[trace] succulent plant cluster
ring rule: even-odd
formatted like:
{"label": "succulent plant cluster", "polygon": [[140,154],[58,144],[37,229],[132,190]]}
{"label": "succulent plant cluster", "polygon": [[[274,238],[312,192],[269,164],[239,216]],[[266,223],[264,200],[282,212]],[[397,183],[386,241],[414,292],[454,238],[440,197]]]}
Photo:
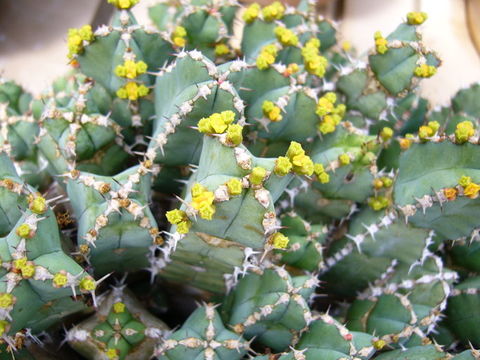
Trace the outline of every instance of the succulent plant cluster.
{"label": "succulent plant cluster", "polygon": [[0,359],[43,359],[41,353],[61,344],[70,358],[103,359],[215,360],[478,359],[480,302],[480,154],[479,147],[480,84],[459,91],[447,106],[434,108],[417,93],[419,82],[434,75],[442,61],[423,43],[419,29],[428,15],[412,11],[388,37],[375,32],[368,58],[359,57],[347,42],[339,42],[335,24],[315,13],[315,1],[302,1],[296,8],[280,4],[242,6],[234,0],[160,2],[148,9],[154,27],[138,24],[131,9],[139,0],[107,0],[117,9],[110,24],[93,29],[88,25],[68,31],[68,58],[74,70],[34,97],[11,81],[0,81],[0,274]]}

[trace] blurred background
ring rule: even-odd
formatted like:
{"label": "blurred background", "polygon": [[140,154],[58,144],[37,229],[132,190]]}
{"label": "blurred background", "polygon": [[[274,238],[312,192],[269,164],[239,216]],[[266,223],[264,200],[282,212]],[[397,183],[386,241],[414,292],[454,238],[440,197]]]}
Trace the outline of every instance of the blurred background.
{"label": "blurred background", "polygon": [[[446,104],[451,96],[459,89],[475,81],[480,81],[480,0],[318,0],[317,5],[320,12],[327,17],[338,22],[340,40],[348,41],[357,49],[359,54],[365,54],[373,44],[373,33],[378,30],[385,34],[389,34],[409,11],[426,11],[430,18],[423,26],[424,40],[429,47],[436,50],[444,62],[438,72],[432,79],[422,82],[422,93],[435,105]],[[15,80],[29,90],[37,93],[44,89],[52,80],[68,70],[65,41],[68,28],[81,26],[88,23],[94,26],[108,22],[113,8],[103,0],[0,0],[0,75],[6,78]],[[149,23],[147,8],[159,0],[143,0],[133,9],[140,23]],[[295,5],[298,0],[286,0],[282,2]],[[268,4],[269,0],[259,0],[260,4]]]}

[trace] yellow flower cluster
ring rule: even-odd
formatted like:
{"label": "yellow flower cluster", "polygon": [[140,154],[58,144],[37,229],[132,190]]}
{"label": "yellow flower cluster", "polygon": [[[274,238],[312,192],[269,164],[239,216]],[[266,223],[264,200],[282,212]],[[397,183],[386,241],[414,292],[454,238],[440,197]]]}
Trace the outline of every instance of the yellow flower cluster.
{"label": "yellow flower cluster", "polygon": [[186,44],[186,40],[187,32],[185,28],[181,26],[177,26],[173,32],[171,36],[171,38],[174,44],[179,47],[184,47]]}
{"label": "yellow flower cluster", "polygon": [[423,12],[409,12],[407,15],[407,23],[410,25],[419,25],[426,21],[428,17],[427,13]]}
{"label": "yellow flower cluster", "polygon": [[226,44],[222,43],[219,43],[215,45],[215,55],[218,56],[222,56],[227,55],[230,53],[230,49],[229,48]]}
{"label": "yellow flower cluster", "polygon": [[133,79],[140,75],[145,73],[147,70],[147,65],[145,62],[141,61],[136,62],[132,60],[125,60],[124,64],[122,65],[118,65],[115,69],[115,73],[118,77],[122,77],[130,79]]}
{"label": "yellow flower cluster", "polygon": [[337,99],[336,94],[332,92],[329,92],[322,96],[319,100],[317,104],[316,113],[318,116],[322,117],[322,121],[318,124],[318,130],[323,134],[327,134],[335,131],[336,126],[340,123],[344,115],[347,107],[343,104],[339,104],[335,106]]}
{"label": "yellow flower cluster", "polygon": [[320,55],[320,40],[316,38],[311,38],[313,39],[308,40],[304,46],[301,50],[301,52],[307,72],[322,78],[325,74],[328,64],[328,60],[324,57]]}
{"label": "yellow flower cluster", "polygon": [[269,120],[273,122],[277,122],[282,120],[281,110],[280,107],[276,106],[272,101],[266,100],[265,100],[262,105],[262,109],[264,116],[268,118]]}
{"label": "yellow flower cluster", "polygon": [[23,278],[31,278],[34,276],[35,272],[35,266],[33,262],[28,260],[26,257],[22,257],[24,258],[20,258],[13,261],[13,268],[18,272],[20,272]]}
{"label": "yellow flower cluster", "polygon": [[474,135],[475,131],[473,123],[470,121],[465,121],[458,123],[456,126],[455,135],[455,139],[457,143],[464,143],[468,141],[470,137]]}
{"label": "yellow flower cluster", "polygon": [[215,205],[213,205],[214,199],[215,198],[214,193],[210,191],[203,186],[199,183],[195,183],[192,187],[191,191],[192,199],[191,206],[198,211],[200,218],[208,220],[212,220],[213,216],[215,212]]}
{"label": "yellow flower cluster", "polygon": [[459,181],[459,185],[463,187],[463,192],[464,196],[466,196],[472,199],[473,199],[477,198],[480,191],[480,185],[477,184],[472,181],[471,177],[466,176],[462,176]]}
{"label": "yellow flower cluster", "polygon": [[260,11],[260,5],[257,3],[253,3],[246,9],[243,15],[243,20],[247,23],[251,23],[256,19],[258,18]]}
{"label": "yellow flower cluster", "polygon": [[286,76],[291,76],[293,74],[297,73],[299,71],[299,67],[298,64],[294,63],[292,63],[288,65],[283,75]]}
{"label": "yellow flower cluster", "polygon": [[125,99],[129,98],[127,99],[134,101],[141,97],[148,95],[149,91],[149,90],[145,85],[141,84],[140,85],[135,82],[127,82],[126,84],[117,90],[116,95],[120,98]]}
{"label": "yellow flower cluster", "polygon": [[177,209],[173,209],[175,210],[168,211],[166,214],[167,219],[172,225],[176,225],[177,227],[177,231],[182,234],[184,234],[188,233],[191,226],[191,222],[188,217],[186,213],[184,211]]}
{"label": "yellow flower cluster", "polygon": [[108,0],[108,4],[109,3],[115,6],[120,9],[128,9],[132,7],[137,4],[140,0]]}
{"label": "yellow flower cluster", "polygon": [[376,50],[379,54],[383,54],[387,52],[388,50],[388,42],[382,35],[380,31],[376,31],[374,34],[374,38],[375,42]]}
{"label": "yellow flower cluster", "polygon": [[423,125],[419,127],[418,134],[419,138],[424,141],[431,137],[435,135],[435,134],[438,130],[440,126],[440,124],[436,121],[430,121],[427,125]]}
{"label": "yellow flower cluster", "polygon": [[79,29],[75,28],[70,28],[68,31],[67,41],[68,51],[68,55],[67,55],[69,59],[73,59],[75,55],[76,55],[82,52],[84,48],[84,41],[93,41],[94,37],[91,26],[89,25],[85,25]]}
{"label": "yellow flower cluster", "polygon": [[198,123],[198,131],[202,133],[211,134],[221,134],[226,133],[226,140],[227,144],[233,146],[237,146],[242,143],[243,139],[242,130],[243,132],[243,127],[238,124],[232,124],[235,118],[235,112],[228,110],[220,113],[214,113],[209,117],[200,119]]}
{"label": "yellow flower cluster", "polygon": [[414,71],[415,76],[424,78],[428,78],[436,74],[437,70],[437,69],[435,66],[424,64],[421,65],[416,67]]}
{"label": "yellow flower cluster", "polygon": [[389,206],[390,202],[385,196],[377,196],[373,197],[370,197],[368,200],[368,204],[373,210],[378,211],[379,211]]}
{"label": "yellow flower cluster", "polygon": [[262,9],[262,14],[265,21],[270,22],[275,20],[279,20],[283,17],[285,12],[285,8],[283,4],[278,1],[276,1],[271,4],[267,6]]}
{"label": "yellow flower cluster", "polygon": [[287,46],[296,46],[298,43],[298,38],[296,34],[293,31],[282,26],[279,26],[275,28],[274,33],[276,35],[277,39],[282,45]]}
{"label": "yellow flower cluster", "polygon": [[314,172],[319,182],[323,184],[327,183],[330,181],[330,177],[328,173],[325,170],[323,165],[318,163],[315,163],[314,166]]}
{"label": "yellow flower cluster", "polygon": [[275,57],[276,59],[278,49],[277,48],[274,44],[270,44],[263,47],[259,55],[256,60],[256,64],[258,69],[263,70],[268,69],[275,61]]}
{"label": "yellow flower cluster", "polygon": [[300,143],[292,141],[287,151],[286,156],[292,164],[292,170],[297,174],[301,175],[312,176],[314,169],[314,165],[312,160],[309,156],[305,155],[305,152]]}
{"label": "yellow flower cluster", "polygon": [[280,232],[276,232],[278,233],[273,234],[269,241],[273,246],[276,249],[284,249],[288,246],[289,240],[289,238],[281,233]]}

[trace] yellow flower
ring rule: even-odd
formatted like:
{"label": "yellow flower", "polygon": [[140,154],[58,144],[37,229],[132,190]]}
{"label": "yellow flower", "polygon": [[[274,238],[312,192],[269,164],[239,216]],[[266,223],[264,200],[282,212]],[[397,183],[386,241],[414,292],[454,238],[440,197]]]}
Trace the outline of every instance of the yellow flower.
{"label": "yellow flower", "polygon": [[233,179],[228,180],[226,184],[228,191],[228,193],[232,196],[239,195],[241,194],[243,189],[241,180],[236,178],[231,178]]}
{"label": "yellow flower", "polygon": [[414,71],[415,76],[419,77],[428,78],[436,74],[437,70],[437,68],[436,67],[432,65],[423,64],[421,65],[416,67]]}
{"label": "yellow flower", "polygon": [[341,154],[339,157],[339,163],[344,166],[345,165],[351,164],[350,163],[350,159],[349,155],[345,153],[346,154]]}
{"label": "yellow flower", "polygon": [[294,156],[303,155],[305,154],[305,152],[302,147],[300,143],[293,141],[290,144],[286,154],[287,157],[292,161],[292,160]]}
{"label": "yellow flower", "polygon": [[21,273],[23,278],[31,278],[34,276],[35,272],[35,266],[32,261],[28,261],[21,269]]}
{"label": "yellow flower", "polygon": [[124,303],[120,302],[115,302],[117,303],[113,304],[113,312],[117,314],[126,312],[125,311],[126,305]]}
{"label": "yellow flower", "polygon": [[456,199],[457,197],[458,192],[457,189],[453,188],[447,188],[443,189],[443,191],[444,194],[447,199],[447,200],[452,201]]}
{"label": "yellow flower", "polygon": [[287,46],[296,46],[298,43],[298,38],[296,34],[293,31],[282,26],[279,26],[275,28],[274,33],[276,35],[277,39],[282,45]]}
{"label": "yellow flower", "polygon": [[105,353],[108,359],[112,360],[116,360],[119,359],[118,350],[112,348],[108,348],[106,352]]}
{"label": "yellow flower", "polygon": [[270,22],[274,20],[279,20],[283,17],[285,10],[285,8],[281,2],[277,1],[276,1],[269,5],[265,7],[264,7],[262,11],[263,17],[265,21]]}
{"label": "yellow flower", "polygon": [[80,290],[88,292],[91,292],[95,290],[96,288],[96,283],[94,279],[90,277],[84,277],[80,282],[79,284]]}
{"label": "yellow flower", "polygon": [[419,25],[426,21],[428,17],[427,13],[423,12],[409,12],[407,15],[407,23],[410,25]]}
{"label": "yellow flower", "polygon": [[58,272],[60,273],[56,273],[53,278],[53,282],[54,286],[60,288],[60,287],[64,287],[67,283],[68,281],[67,277],[64,273]]}
{"label": "yellow flower", "polygon": [[19,226],[18,227],[16,230],[17,235],[21,237],[22,238],[29,238],[33,237],[34,233],[28,224],[24,223]]}
{"label": "yellow flower", "polygon": [[406,138],[403,138],[399,140],[399,144],[401,149],[403,150],[407,150],[411,145],[411,140]]}
{"label": "yellow flower", "polygon": [[138,0],[108,0],[108,3],[112,4],[118,8],[121,9],[128,9],[135,5],[140,1]]}
{"label": "yellow flower", "polygon": [[250,183],[254,185],[261,185],[265,178],[267,174],[267,170],[262,167],[256,167],[252,169],[252,171],[249,176]]}
{"label": "yellow flower", "polygon": [[243,134],[242,136],[243,128],[241,125],[237,124],[230,124],[232,125],[228,125],[227,131],[227,135],[226,139],[228,143],[234,146],[237,146],[241,144],[243,140]]}
{"label": "yellow flower", "polygon": [[284,249],[288,246],[289,240],[290,239],[281,233],[277,232],[272,237],[270,241],[275,249]]}
{"label": "yellow flower", "polygon": [[384,348],[387,344],[385,340],[380,339],[379,340],[373,341],[373,345],[376,350],[380,350]]}
{"label": "yellow flower", "polygon": [[279,156],[275,162],[274,173],[279,176],[284,176],[291,172],[293,165],[289,159],[290,158]]}
{"label": "yellow flower", "polygon": [[0,320],[0,336],[3,336],[8,330],[10,328],[10,324],[5,320]]}
{"label": "yellow flower", "polygon": [[123,65],[118,65],[115,69],[115,74],[120,77],[124,77],[129,79],[133,79],[137,77],[139,75],[144,74],[147,70],[147,65],[145,62],[141,61],[137,62],[130,60],[126,60]]}
{"label": "yellow flower", "polygon": [[136,100],[140,97],[144,97],[145,96],[149,93],[149,89],[144,85],[143,84],[139,85],[135,82],[127,82],[124,86],[117,90],[116,94],[120,98],[126,99],[127,98],[132,101]]}
{"label": "yellow flower", "polygon": [[464,189],[464,195],[472,199],[474,199],[478,197],[478,194],[480,190],[480,185],[474,184],[476,183],[470,182]]}
{"label": "yellow flower", "polygon": [[472,181],[471,177],[463,175],[459,180],[459,185],[465,188],[467,186],[471,183],[472,183]]}
{"label": "yellow flower", "polygon": [[260,5],[257,3],[253,3],[246,9],[243,15],[243,18],[246,23],[250,23],[254,21],[259,15],[260,11]]}
{"label": "yellow flower", "polygon": [[14,296],[8,293],[0,293],[0,308],[6,309],[11,307],[14,304],[15,298]]}
{"label": "yellow flower", "polygon": [[213,204],[215,198],[214,193],[210,191],[200,184],[198,182],[192,186],[191,192],[192,196],[192,201],[190,205],[199,212],[200,217],[207,220],[211,220],[215,212],[215,207]]}
{"label": "yellow flower", "polygon": [[186,214],[184,211],[177,209],[173,209],[175,210],[168,211],[166,214],[167,220],[172,224],[177,224],[184,220],[188,219]]}
{"label": "yellow flower", "polygon": [[35,196],[31,202],[30,200],[29,206],[30,210],[34,213],[39,215],[45,213],[47,210],[47,204],[45,198],[44,198],[40,196]]}
{"label": "yellow flower", "polygon": [[266,116],[270,121],[277,122],[281,120],[282,120],[281,109],[277,106],[271,101],[267,100],[265,100],[262,105],[262,109],[264,116]]}
{"label": "yellow flower", "polygon": [[471,121],[464,121],[457,124],[455,132],[455,138],[457,143],[464,143],[468,141],[470,137],[474,136],[475,130],[473,124]]}

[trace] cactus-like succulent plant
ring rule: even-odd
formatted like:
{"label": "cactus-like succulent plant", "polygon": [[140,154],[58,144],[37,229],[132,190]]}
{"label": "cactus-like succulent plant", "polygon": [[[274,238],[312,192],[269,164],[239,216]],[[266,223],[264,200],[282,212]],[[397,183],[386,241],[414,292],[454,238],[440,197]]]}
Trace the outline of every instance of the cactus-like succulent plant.
{"label": "cactus-like succulent plant", "polygon": [[[34,344],[51,335],[54,344],[62,338],[85,359],[237,360],[479,359],[480,335],[478,331],[480,271],[478,214],[480,189],[479,152],[480,87],[477,83],[458,92],[447,107],[434,108],[416,93],[421,81],[434,75],[442,61],[423,43],[419,29],[428,15],[412,11],[388,37],[376,31],[368,57],[362,58],[338,42],[335,24],[317,15],[314,1],[301,1],[297,8],[276,1],[263,7],[255,3],[245,7],[233,0],[207,1],[201,0],[159,1],[148,10],[154,26],[139,25],[131,9],[139,0],[108,0],[116,9],[111,22],[94,30],[88,25],[67,32],[68,58],[75,70],[54,82],[44,93],[32,96],[12,82],[0,80],[0,290],[0,356],[37,356]],[[60,322],[67,328],[66,335],[57,330]],[[191,299],[204,304],[193,310]]]}

